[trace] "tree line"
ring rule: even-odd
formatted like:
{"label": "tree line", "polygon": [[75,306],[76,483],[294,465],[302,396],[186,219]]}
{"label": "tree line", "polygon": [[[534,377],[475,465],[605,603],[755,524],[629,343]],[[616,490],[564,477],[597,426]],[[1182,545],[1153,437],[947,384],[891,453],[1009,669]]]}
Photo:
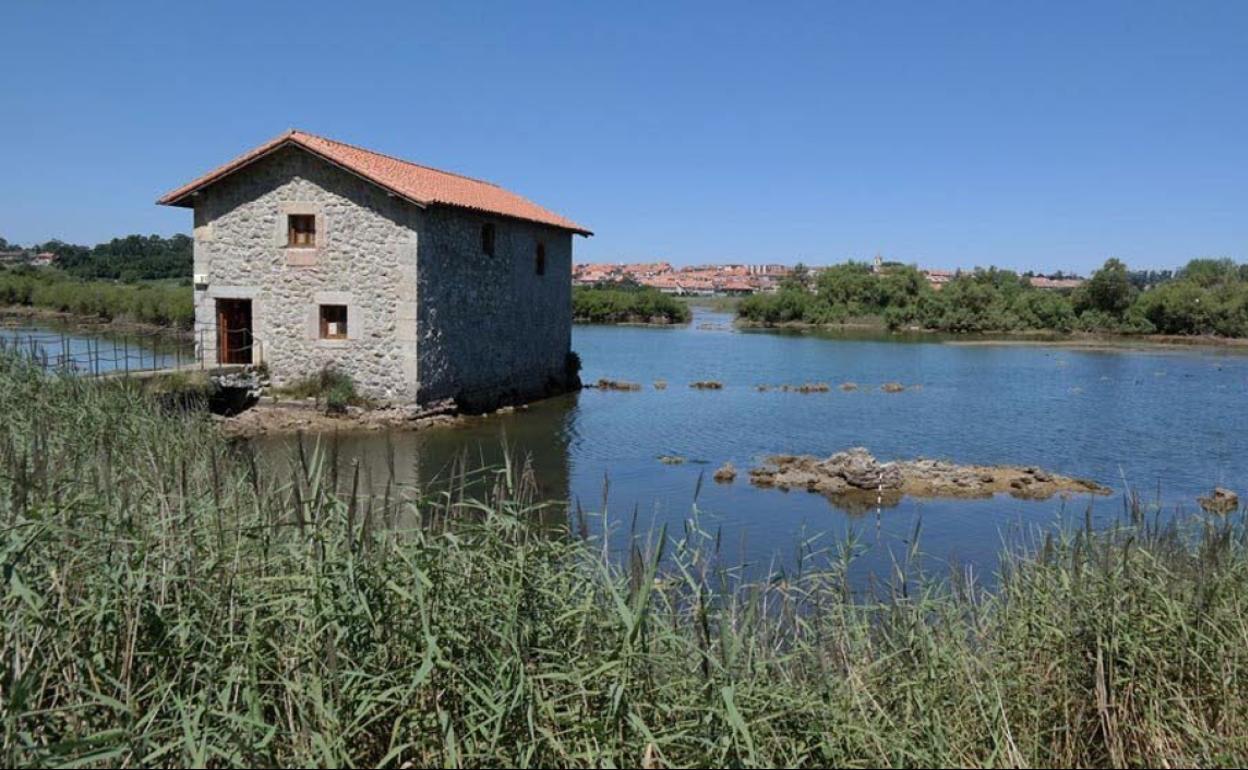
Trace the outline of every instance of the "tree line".
{"label": "tree line", "polygon": [[936,291],[915,266],[893,265],[877,275],[866,263],[850,262],[825,269],[816,276],[801,268],[786,280],[777,293],[750,296],[741,303],[737,313],[742,319],[765,325],[794,323],[818,325],[842,324],[857,319],[881,319],[891,329],[915,327],[952,332],[993,332],[1031,330],[1248,337],[1248,264],[1237,264],[1229,259],[1195,259],[1176,272],[1131,272],[1119,259],[1110,259],[1079,288],[1068,290],[1038,289],[1016,272],[989,267],[960,273]]}
{"label": "tree line", "polygon": [[54,239],[50,241],[23,247],[0,237],[0,251],[22,251],[31,254],[50,252],[57,256],[56,266],[76,278],[119,280],[127,282],[175,278],[190,279],[193,268],[192,239],[183,233],[166,238],[158,235],[143,235],[133,234],[90,246],[74,244]]}
{"label": "tree line", "polygon": [[574,320],[579,323],[683,323],[688,321],[691,314],[687,305],[655,289],[643,287],[633,283],[621,283],[606,287],[574,287],[572,295],[572,308]]}

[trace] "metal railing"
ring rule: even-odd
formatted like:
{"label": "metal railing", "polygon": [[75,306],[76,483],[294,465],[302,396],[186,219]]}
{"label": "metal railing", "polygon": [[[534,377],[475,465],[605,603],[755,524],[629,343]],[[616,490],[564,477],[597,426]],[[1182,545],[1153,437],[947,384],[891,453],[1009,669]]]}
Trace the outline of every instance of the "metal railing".
{"label": "metal railing", "polygon": [[[223,365],[217,359],[223,351],[215,325],[206,325],[196,329],[192,334],[160,331],[107,334],[40,329],[23,326],[0,326],[0,353],[16,354],[51,372],[67,372],[87,376],[118,375],[195,367],[204,368]],[[247,331],[229,331],[224,351],[231,358],[249,359],[249,363],[258,364],[263,360],[262,344]],[[236,334],[241,335],[238,342],[229,341]]]}

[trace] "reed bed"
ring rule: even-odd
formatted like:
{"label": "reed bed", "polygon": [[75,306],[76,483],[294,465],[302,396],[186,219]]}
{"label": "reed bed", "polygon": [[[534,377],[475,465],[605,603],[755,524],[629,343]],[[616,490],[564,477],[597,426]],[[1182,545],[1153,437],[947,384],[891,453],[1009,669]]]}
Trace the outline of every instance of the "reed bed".
{"label": "reed bed", "polygon": [[1239,516],[1164,524],[1130,508],[1120,526],[1099,532],[1085,526],[1008,553],[995,590],[909,574],[904,563],[877,593],[854,595],[845,578],[855,545],[830,554],[805,551],[795,569],[752,583],[718,565],[714,537],[691,523],[683,532],[636,539],[628,558],[608,558],[603,542],[586,536],[580,515],[554,527],[523,463],[453,473],[430,489],[363,497],[359,469],[340,473],[324,452],[309,451],[281,473],[218,438],[208,418],[193,412],[167,412],[129,385],[49,377],[0,359],[0,557],[4,581],[0,680],[1,758],[8,766],[946,766],[1242,765],[1248,750],[1248,553]]}

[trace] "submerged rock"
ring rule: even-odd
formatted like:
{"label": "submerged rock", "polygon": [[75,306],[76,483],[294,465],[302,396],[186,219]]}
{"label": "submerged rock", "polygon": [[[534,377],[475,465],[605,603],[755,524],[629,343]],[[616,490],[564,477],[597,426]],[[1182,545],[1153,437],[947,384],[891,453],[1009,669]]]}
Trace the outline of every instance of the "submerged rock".
{"label": "submerged rock", "polygon": [[640,391],[642,386],[638,383],[629,382],[604,378],[600,378],[596,383],[591,383],[585,387],[594,388],[604,390],[627,391]]}
{"label": "submerged rock", "polygon": [[672,455],[659,455],[658,459],[662,464],[676,465],[685,463],[685,458],[680,456]]}
{"label": "submerged rock", "polygon": [[887,393],[897,393],[905,390],[905,386],[901,383],[897,382],[889,382],[881,385],[881,390]]}
{"label": "submerged rock", "polygon": [[715,380],[705,380],[703,381],[696,381],[690,384],[691,388],[707,390],[719,390],[724,387],[722,382]]}
{"label": "submerged rock", "polygon": [[858,385],[853,382],[844,382],[839,386],[840,390],[847,392],[854,391],[858,390]]}
{"label": "submerged rock", "polygon": [[809,455],[780,455],[769,457],[764,464],[750,470],[750,482],[758,486],[791,489],[801,488],[826,495],[838,503],[874,500],[875,504],[895,504],[902,496],[971,498],[988,497],[1001,492],[1028,499],[1047,499],[1053,495],[1075,493],[1108,494],[1108,489],[1094,482],[1063,476],[1032,467],[959,465],[940,460],[922,459],[882,463],[863,447],[855,447],[823,459]]}
{"label": "submerged rock", "polygon": [[1239,508],[1239,499],[1237,493],[1225,488],[1217,487],[1209,495],[1198,497],[1198,502],[1205,511],[1213,513],[1226,514],[1233,512]]}

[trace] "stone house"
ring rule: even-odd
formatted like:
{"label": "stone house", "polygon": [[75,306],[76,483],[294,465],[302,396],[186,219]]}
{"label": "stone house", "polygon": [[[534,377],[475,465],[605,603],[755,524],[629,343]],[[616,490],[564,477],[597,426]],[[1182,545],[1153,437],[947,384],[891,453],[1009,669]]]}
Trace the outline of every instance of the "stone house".
{"label": "stone house", "polygon": [[205,364],[265,363],[275,385],[281,386],[332,368],[350,375],[361,393],[387,403],[410,404],[453,398],[465,409],[483,409],[560,392],[574,385],[575,373],[570,349],[572,238],[592,234],[585,228],[497,185],[434,169],[293,129],[158,199],[160,204],[194,209],[195,333]]}

